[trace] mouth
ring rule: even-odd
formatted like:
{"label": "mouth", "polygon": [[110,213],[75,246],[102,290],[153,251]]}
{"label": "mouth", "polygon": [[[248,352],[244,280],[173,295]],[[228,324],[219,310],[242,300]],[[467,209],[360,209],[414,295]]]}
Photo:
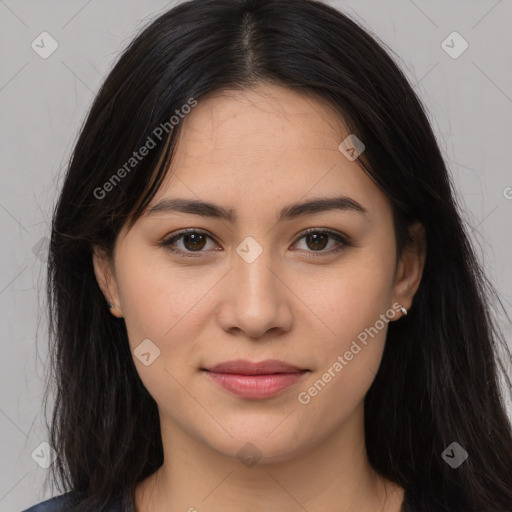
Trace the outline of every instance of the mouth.
{"label": "mouth", "polygon": [[280,360],[269,360],[258,362],[252,362],[244,360],[235,360],[221,363],[209,368],[200,368],[211,381],[235,395],[245,398],[254,399],[261,399],[270,398],[279,394],[286,389],[302,380],[305,374],[310,373],[310,369],[303,369]]}

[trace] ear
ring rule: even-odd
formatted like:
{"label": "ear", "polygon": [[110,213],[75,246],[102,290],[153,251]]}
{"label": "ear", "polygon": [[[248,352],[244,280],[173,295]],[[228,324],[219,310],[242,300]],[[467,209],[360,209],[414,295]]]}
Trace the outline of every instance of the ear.
{"label": "ear", "polygon": [[411,242],[405,246],[399,258],[396,274],[394,288],[394,300],[403,306],[407,309],[411,307],[414,296],[420,284],[424,267],[426,255],[426,236],[424,227],[421,223],[417,222],[409,226],[409,234],[411,238]]}
{"label": "ear", "polygon": [[95,276],[99,286],[103,293],[106,302],[110,302],[113,306],[110,311],[113,315],[119,318],[123,316],[120,304],[118,287],[113,268],[113,263],[105,251],[94,245],[93,250],[93,264]]}

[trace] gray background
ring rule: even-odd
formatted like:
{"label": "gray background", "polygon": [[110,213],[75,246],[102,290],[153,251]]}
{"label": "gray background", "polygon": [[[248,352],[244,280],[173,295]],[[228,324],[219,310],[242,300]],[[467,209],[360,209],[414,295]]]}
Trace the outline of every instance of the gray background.
{"label": "gray background", "polygon": [[[78,0],[56,1],[0,0],[0,164],[2,184],[0,191],[0,225],[2,229],[0,291],[2,354],[0,358],[0,512],[18,511],[52,495],[41,488],[47,469],[40,467],[30,455],[48,438],[40,410],[47,356],[44,306],[45,260],[50,214],[61,183],[62,173],[85,114],[117,55],[140,29],[175,3],[155,0]],[[512,315],[512,187],[511,157],[512,129],[512,0],[396,0],[330,1],[357,20],[400,56],[396,58],[424,102],[453,177],[455,188],[480,260],[499,291],[508,313]],[[30,45],[45,30],[58,42],[58,49],[46,59],[41,58]],[[455,30],[469,43],[468,49],[457,58],[452,58],[440,44]],[[501,314],[499,320],[510,346],[512,342],[512,328]],[[461,48],[460,41],[448,39],[452,52]]]}

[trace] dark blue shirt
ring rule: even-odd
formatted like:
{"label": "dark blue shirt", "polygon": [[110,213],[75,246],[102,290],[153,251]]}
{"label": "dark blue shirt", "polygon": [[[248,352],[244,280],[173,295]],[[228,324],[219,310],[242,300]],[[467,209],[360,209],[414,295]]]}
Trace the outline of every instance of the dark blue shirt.
{"label": "dark blue shirt", "polygon": [[[76,492],[69,492],[58,496],[54,497],[33,506],[21,512],[67,512],[67,507],[71,501],[76,500]],[[133,498],[128,491],[123,492],[125,493],[113,495],[106,505],[100,512],[135,512],[135,508]],[[404,501],[400,512],[422,512],[413,503],[412,496],[406,492],[404,496]]]}
{"label": "dark blue shirt", "polygon": [[[71,503],[77,504],[77,492],[68,492],[39,503],[21,512],[67,512],[70,504]],[[99,512],[135,512],[135,509],[132,497],[126,490],[123,494],[114,494],[105,506]]]}

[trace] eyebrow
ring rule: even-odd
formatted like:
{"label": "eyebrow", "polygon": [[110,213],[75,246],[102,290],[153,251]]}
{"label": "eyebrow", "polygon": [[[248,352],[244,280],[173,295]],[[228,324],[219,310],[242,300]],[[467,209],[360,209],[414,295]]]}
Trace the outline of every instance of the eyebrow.
{"label": "eyebrow", "polygon": [[[172,213],[176,212],[183,213],[192,214],[224,220],[231,222],[236,222],[237,216],[234,209],[222,207],[213,203],[190,199],[174,198],[162,199],[145,214],[148,216],[160,213]],[[357,212],[362,214],[367,215],[368,211],[358,202],[346,196],[339,196],[330,198],[318,198],[300,203],[293,203],[284,207],[281,211],[278,218],[278,223],[287,220],[291,220],[300,216],[328,211],[336,210]]]}

